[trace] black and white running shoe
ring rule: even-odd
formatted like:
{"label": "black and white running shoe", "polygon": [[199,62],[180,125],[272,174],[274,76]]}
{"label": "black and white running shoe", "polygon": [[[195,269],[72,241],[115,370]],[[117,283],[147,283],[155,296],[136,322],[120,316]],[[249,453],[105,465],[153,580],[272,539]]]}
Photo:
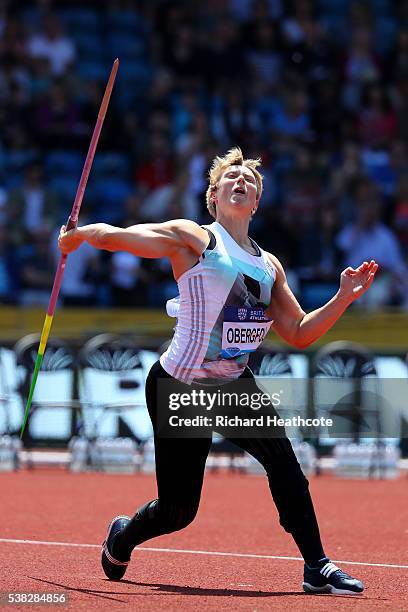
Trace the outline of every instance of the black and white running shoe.
{"label": "black and white running shoe", "polygon": [[316,568],[310,568],[305,563],[304,570],[304,577],[303,588],[306,593],[320,593],[343,594],[360,594],[364,589],[362,582],[354,578],[341,570],[327,558],[324,558],[319,561],[319,566]]}
{"label": "black and white running shoe", "polygon": [[119,560],[113,557],[112,552],[112,548],[114,540],[117,535],[131,520],[129,516],[118,516],[113,518],[109,526],[106,538],[102,545],[102,552],[101,561],[102,567],[107,577],[111,580],[120,580],[124,575],[130,560]]}

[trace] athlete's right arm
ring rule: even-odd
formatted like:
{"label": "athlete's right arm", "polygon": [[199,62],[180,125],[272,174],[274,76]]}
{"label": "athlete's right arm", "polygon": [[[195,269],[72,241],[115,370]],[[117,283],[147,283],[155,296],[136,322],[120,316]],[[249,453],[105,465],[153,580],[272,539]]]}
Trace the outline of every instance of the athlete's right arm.
{"label": "athlete's right arm", "polygon": [[66,232],[64,225],[61,229],[58,241],[59,247],[63,254],[68,254],[78,248],[82,242],[87,242],[96,248],[111,251],[126,251],[140,257],[152,258],[171,257],[176,257],[179,251],[187,248],[200,256],[205,249],[209,240],[207,231],[194,222],[186,219],[178,219],[160,223],[151,223],[134,225],[127,228],[121,228],[102,223],[90,224]]}

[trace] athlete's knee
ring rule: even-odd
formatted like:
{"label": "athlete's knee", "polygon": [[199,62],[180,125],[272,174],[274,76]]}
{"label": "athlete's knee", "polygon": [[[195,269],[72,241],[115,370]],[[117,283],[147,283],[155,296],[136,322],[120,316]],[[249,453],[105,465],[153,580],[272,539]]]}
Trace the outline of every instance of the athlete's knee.
{"label": "athlete's knee", "polygon": [[179,500],[165,501],[159,500],[158,505],[158,515],[165,531],[165,533],[170,533],[174,531],[180,530],[188,526],[194,519],[198,510],[198,502],[192,501]]}
{"label": "athlete's knee", "polygon": [[278,462],[267,470],[267,474],[272,495],[278,510],[281,525],[287,532],[292,533],[301,524],[305,521],[314,516],[314,511],[309,489],[309,483],[302,470],[294,454],[288,456],[284,461]]}
{"label": "athlete's knee", "polygon": [[190,524],[196,516],[199,504],[199,500],[188,501],[175,499],[171,500],[159,498],[147,503],[138,510],[137,517],[138,521],[156,522],[160,527],[161,533],[170,533],[184,528]]}
{"label": "athlete's knee", "polygon": [[309,490],[309,485],[308,481],[301,472],[301,478],[287,486],[286,491],[280,497],[275,499],[279,514],[280,524],[287,532],[292,533],[299,528],[308,524],[310,520],[315,520],[315,514],[313,504]]}

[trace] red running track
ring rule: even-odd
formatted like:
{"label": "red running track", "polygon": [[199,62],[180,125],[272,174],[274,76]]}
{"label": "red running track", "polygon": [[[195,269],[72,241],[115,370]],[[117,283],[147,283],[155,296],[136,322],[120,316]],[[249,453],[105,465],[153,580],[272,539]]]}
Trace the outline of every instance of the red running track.
{"label": "red running track", "polygon": [[[408,611],[408,483],[406,478],[395,481],[349,481],[327,476],[311,479],[311,489],[318,515],[326,552],[333,560],[364,563],[363,565],[341,564],[342,568],[362,579],[367,587],[361,596],[306,595],[302,591],[302,562],[296,559],[266,558],[261,556],[300,557],[290,537],[278,524],[277,514],[269,493],[266,478],[259,476],[229,475],[223,473],[206,475],[201,506],[195,522],[183,531],[151,540],[143,546],[154,550],[136,549],[123,582],[109,582],[105,578],[99,563],[100,545],[111,517],[117,514],[132,514],[138,506],[155,496],[155,478],[145,475],[71,474],[61,470],[39,470],[0,474],[2,517],[0,533],[1,583],[0,591],[69,593],[69,606],[13,606],[7,609],[20,610],[35,609],[172,611],[176,610],[243,610],[248,611],[275,610],[381,610]],[[43,543],[18,543],[13,540],[29,540]],[[384,567],[373,564],[401,565],[406,567]],[[230,555],[210,554],[216,552],[234,553]],[[79,547],[72,544],[86,544],[94,546]],[[200,551],[204,554],[174,551]]]}

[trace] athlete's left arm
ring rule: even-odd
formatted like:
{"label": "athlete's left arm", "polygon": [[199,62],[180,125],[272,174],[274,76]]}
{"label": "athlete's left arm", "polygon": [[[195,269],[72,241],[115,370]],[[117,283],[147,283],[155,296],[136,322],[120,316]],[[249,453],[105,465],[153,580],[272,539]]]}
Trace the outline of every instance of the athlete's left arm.
{"label": "athlete's left arm", "polygon": [[339,290],[333,298],[322,307],[306,314],[302,309],[288,285],[284,270],[278,259],[272,255],[268,254],[276,270],[276,277],[271,296],[271,302],[266,313],[274,320],[272,327],[285,341],[299,349],[305,348],[325,334],[341,316],[348,306],[368,289],[373,281],[378,266],[373,259],[370,263],[365,262],[355,269],[349,267],[341,273]]}

